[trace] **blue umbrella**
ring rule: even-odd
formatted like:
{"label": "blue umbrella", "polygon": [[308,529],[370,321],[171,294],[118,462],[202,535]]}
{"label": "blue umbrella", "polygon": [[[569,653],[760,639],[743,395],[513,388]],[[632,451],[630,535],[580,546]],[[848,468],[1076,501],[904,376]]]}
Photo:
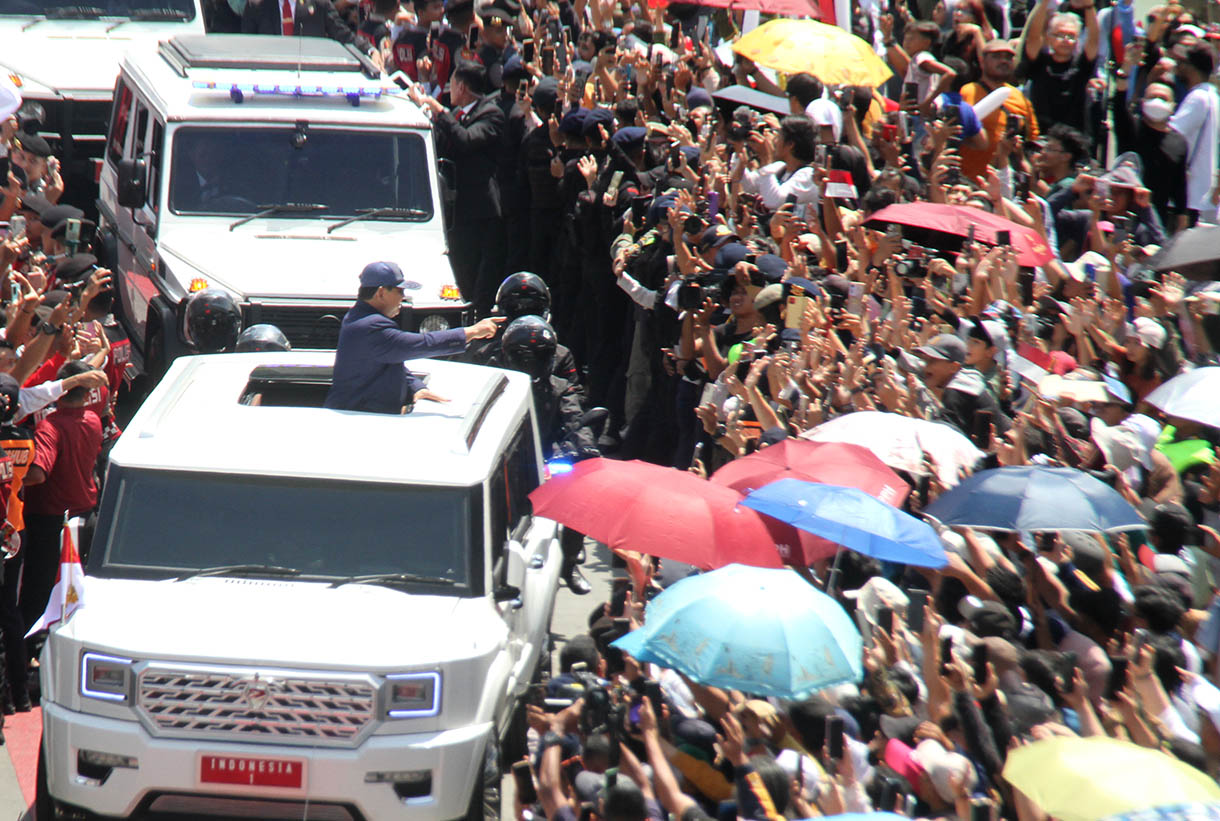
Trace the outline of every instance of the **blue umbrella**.
{"label": "blue umbrella", "polygon": [[924,510],[924,514],[948,526],[963,526],[1002,531],[1051,531],[1074,530],[1098,532],[1113,532],[1145,528],[1146,524],[1134,507],[1112,488],[1085,472],[1070,468],[1035,466],[1014,466],[982,471],[969,477],[940,496]]}
{"label": "blue umbrella", "polygon": [[612,643],[636,658],[672,668],[705,685],[794,699],[834,684],[859,681],[862,677],[862,641],[855,624],[839,604],[789,570],[765,569],[736,564],[684,579],[664,591],[648,606],[645,625]]}
{"label": "blue umbrella", "polygon": [[927,524],[857,489],[790,479],[782,479],[751,492],[740,504],[868,556],[897,563],[936,568],[947,565],[944,548],[935,531]]}

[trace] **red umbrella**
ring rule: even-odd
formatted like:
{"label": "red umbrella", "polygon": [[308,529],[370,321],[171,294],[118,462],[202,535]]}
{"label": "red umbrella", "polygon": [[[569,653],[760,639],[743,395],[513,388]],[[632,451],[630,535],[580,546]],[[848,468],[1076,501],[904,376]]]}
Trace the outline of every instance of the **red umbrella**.
{"label": "red umbrella", "polygon": [[909,228],[903,232],[905,238],[925,242],[931,246],[950,251],[959,250],[961,243],[956,239],[968,237],[971,224],[975,226],[975,237],[978,241],[992,245],[998,244],[997,231],[1010,231],[1011,245],[1018,253],[1018,263],[1023,266],[1037,266],[1046,264],[1054,258],[1050,248],[1037,232],[1007,219],[974,207],[923,202],[913,202],[890,205],[873,214],[866,224],[874,228],[882,228],[891,223]]}
{"label": "red umbrella", "polygon": [[[699,0],[699,5],[709,7],[737,10],[755,10],[765,13],[789,17],[810,17],[814,19],[823,20],[825,16],[819,2],[815,0]],[[833,12],[829,19],[833,22]]]}
{"label": "red umbrella", "polygon": [[625,548],[705,568],[717,568],[734,562],[760,567],[781,567],[788,557],[808,563],[834,554],[836,546],[737,504],[744,497],[732,488],[707,482],[687,472],[636,461],[626,462],[595,458],[577,464],[570,473],[555,476],[530,494],[535,513],[555,520],[615,548]]}
{"label": "red umbrella", "polygon": [[726,464],[714,473],[710,480],[745,493],[782,478],[794,478],[826,484],[857,488],[892,506],[901,506],[911,488],[871,451],[859,445],[834,442],[818,443],[789,438],[777,444]]}

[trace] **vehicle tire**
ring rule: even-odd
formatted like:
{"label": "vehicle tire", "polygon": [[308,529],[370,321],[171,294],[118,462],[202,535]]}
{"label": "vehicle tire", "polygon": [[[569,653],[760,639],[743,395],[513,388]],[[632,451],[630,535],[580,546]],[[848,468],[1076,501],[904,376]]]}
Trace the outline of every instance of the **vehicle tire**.
{"label": "vehicle tire", "polygon": [[501,801],[500,784],[501,774],[499,766],[497,746],[492,736],[485,745],[483,765],[476,777],[471,794],[465,821],[500,821]]}
{"label": "vehicle tire", "polygon": [[31,821],[55,821],[57,816],[54,801],[50,796],[47,777],[44,746],[40,740],[37,768],[35,796]]}

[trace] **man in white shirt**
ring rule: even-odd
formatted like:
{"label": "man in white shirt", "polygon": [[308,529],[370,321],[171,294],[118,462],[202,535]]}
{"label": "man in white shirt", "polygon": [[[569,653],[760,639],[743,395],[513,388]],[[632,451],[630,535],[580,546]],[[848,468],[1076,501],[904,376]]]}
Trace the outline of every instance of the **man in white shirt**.
{"label": "man in white shirt", "polygon": [[1216,192],[1216,174],[1220,160],[1220,99],[1209,81],[1215,69],[1216,57],[1211,47],[1201,42],[1189,49],[1185,59],[1177,61],[1176,72],[1190,90],[1170,120],[1170,126],[1186,139],[1188,146],[1187,204],[1191,222],[1215,222],[1217,213]]}

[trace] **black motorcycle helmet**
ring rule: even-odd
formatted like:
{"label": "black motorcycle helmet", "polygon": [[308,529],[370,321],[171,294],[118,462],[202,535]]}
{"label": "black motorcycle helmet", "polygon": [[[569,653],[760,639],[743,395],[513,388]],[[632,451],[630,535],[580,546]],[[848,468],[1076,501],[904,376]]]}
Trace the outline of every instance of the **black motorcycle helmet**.
{"label": "black motorcycle helmet", "polygon": [[527,315],[513,320],[506,327],[501,338],[501,347],[504,363],[508,368],[528,374],[535,381],[545,380],[551,373],[557,346],[557,337],[550,325],[539,316]]}
{"label": "black motorcycle helmet", "polygon": [[499,313],[512,320],[525,315],[534,315],[545,319],[548,315],[551,302],[551,297],[548,286],[540,277],[533,273],[522,271],[511,275],[504,279],[499,288],[496,297],[496,305]]}
{"label": "black motorcycle helmet", "polygon": [[242,331],[238,337],[235,346],[236,352],[254,352],[291,351],[291,344],[282,331],[276,325],[263,323],[251,326]]}
{"label": "black motorcycle helmet", "polygon": [[190,295],[185,314],[185,336],[189,344],[199,353],[215,353],[231,348],[237,340],[241,326],[241,311],[237,303],[229,293],[220,289],[208,288]]}

